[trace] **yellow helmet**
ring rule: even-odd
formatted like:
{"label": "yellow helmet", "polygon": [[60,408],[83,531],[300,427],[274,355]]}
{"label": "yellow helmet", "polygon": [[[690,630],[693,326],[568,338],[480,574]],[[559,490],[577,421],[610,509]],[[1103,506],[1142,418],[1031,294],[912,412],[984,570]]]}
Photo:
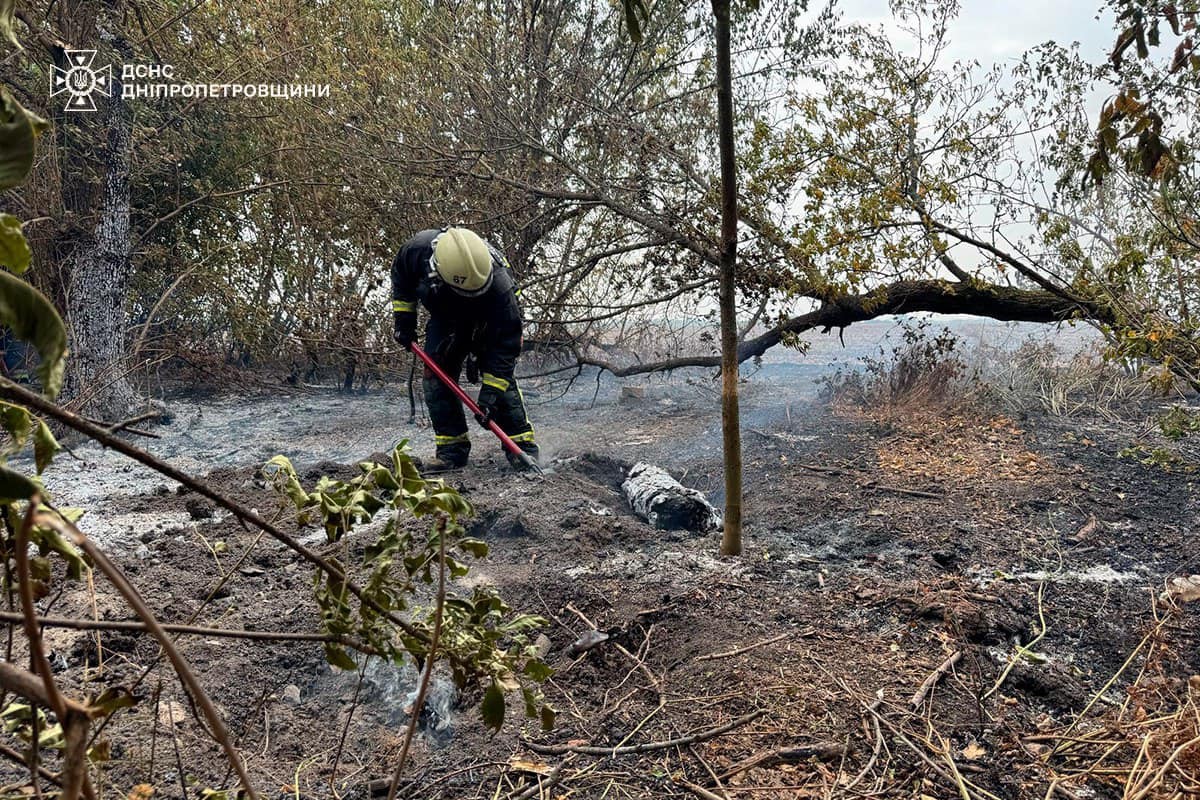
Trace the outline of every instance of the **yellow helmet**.
{"label": "yellow helmet", "polygon": [[461,227],[449,227],[441,232],[433,241],[433,253],[431,264],[442,280],[457,293],[467,296],[477,296],[487,291],[493,281],[492,257],[491,250],[483,239],[472,231]]}

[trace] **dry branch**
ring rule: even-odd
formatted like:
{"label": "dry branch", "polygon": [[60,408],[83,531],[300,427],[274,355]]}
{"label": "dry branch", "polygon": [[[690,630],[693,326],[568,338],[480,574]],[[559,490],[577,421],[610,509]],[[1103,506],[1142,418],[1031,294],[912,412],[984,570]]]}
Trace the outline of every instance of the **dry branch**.
{"label": "dry branch", "polygon": [[[737,357],[739,363],[761,355],[788,337],[818,328],[826,332],[885,315],[921,312],[974,315],[1004,321],[1055,323],[1080,316],[1104,322],[1112,322],[1114,317],[1112,309],[1091,303],[1065,298],[1051,291],[1022,289],[972,282],[968,283],[939,280],[901,280],[862,294],[828,298],[820,308],[805,314],[789,318],[757,337],[745,340],[739,345]],[[579,363],[600,367],[618,377],[690,367],[720,367],[720,358],[716,356],[688,356],[622,366],[602,359],[580,356]]]}
{"label": "dry branch", "polygon": [[341,584],[365,605],[386,618],[409,635],[424,643],[428,643],[429,637],[394,612],[384,608],[364,593],[362,587],[350,580],[342,571],[252,510],[217,492],[202,482],[162,461],[149,453],[134,446],[65,408],[6,378],[0,377],[0,397],[22,404],[75,430],[81,432],[106,447],[121,453],[200,494],[233,513],[235,517],[262,530]]}
{"label": "dry branch", "polygon": [[695,743],[711,739],[748,724],[766,714],[765,710],[760,709],[737,718],[721,726],[686,736],[668,740],[621,747],[608,747],[581,745],[543,745],[527,741],[523,742],[531,751],[544,755],[562,755],[568,753],[614,757],[620,755],[638,754],[663,750]]}
{"label": "dry branch", "polygon": [[793,764],[812,758],[828,762],[835,762],[846,757],[848,753],[848,746],[834,742],[819,742],[813,744],[779,748],[755,754],[733,765],[720,775],[720,780],[724,781],[740,773],[759,767],[766,768],[782,764]]}
{"label": "dry branch", "polygon": [[[732,657],[781,641],[788,638],[793,635],[791,631],[771,638],[750,644],[733,650],[699,656],[694,660],[699,661],[708,661]],[[811,635],[811,631],[797,634],[798,636]]]}
{"label": "dry branch", "polygon": [[[227,629],[171,623],[159,623],[164,631],[176,634],[268,641],[304,641],[337,643],[374,656],[379,653],[373,648],[353,638],[339,635],[316,633]],[[150,633],[144,622],[129,620],[96,620],[72,618],[35,616],[36,623],[43,627],[65,628],[79,630],[105,630]],[[0,623],[21,623],[22,615],[16,612],[0,611]]]}
{"label": "dry branch", "polygon": [[941,663],[922,683],[909,700],[909,707],[915,709],[920,706],[927,696],[937,683],[951,671],[961,658],[963,654],[961,650],[955,652]]}

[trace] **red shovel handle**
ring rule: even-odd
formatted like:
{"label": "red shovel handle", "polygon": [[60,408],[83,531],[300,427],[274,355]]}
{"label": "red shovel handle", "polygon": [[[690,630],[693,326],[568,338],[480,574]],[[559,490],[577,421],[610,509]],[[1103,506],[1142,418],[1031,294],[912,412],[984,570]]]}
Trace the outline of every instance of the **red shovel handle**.
{"label": "red shovel handle", "polygon": [[[468,409],[477,416],[482,416],[482,412],[477,403],[468,396],[459,385],[446,374],[421,347],[414,342],[411,346],[411,350],[440,381],[449,388]],[[495,421],[489,419],[486,426],[500,441],[505,450],[522,460],[528,466],[537,468],[537,463],[515,443],[500,427]]]}

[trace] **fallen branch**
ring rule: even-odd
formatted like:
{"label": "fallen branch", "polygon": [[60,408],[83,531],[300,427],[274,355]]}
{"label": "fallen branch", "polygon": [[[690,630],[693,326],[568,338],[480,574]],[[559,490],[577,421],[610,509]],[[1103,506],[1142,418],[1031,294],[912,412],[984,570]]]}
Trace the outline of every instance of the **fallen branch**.
{"label": "fallen branch", "polygon": [[951,671],[961,658],[963,654],[961,650],[955,652],[941,663],[922,683],[909,700],[910,708],[915,709],[919,707],[936,684]]}
{"label": "fallen branch", "polygon": [[[781,641],[793,635],[791,631],[783,634],[729,651],[704,655],[696,657],[695,661],[709,661],[732,657]],[[811,630],[796,635],[802,636],[807,635],[811,635]]]}
{"label": "fallen branch", "polygon": [[[339,635],[315,633],[226,629],[170,623],[160,623],[163,630],[174,634],[178,634],[267,641],[302,641],[325,642],[340,644],[371,655],[378,655],[378,651],[364,643],[349,637]],[[46,617],[36,616],[35,620],[39,626],[80,630],[100,630],[150,633],[144,622],[128,620],[97,620],[57,617]],[[20,623],[23,619],[21,613],[0,611],[0,623]]]}
{"label": "fallen branch", "polygon": [[888,485],[868,481],[860,485],[860,489],[886,492],[921,498],[932,499],[945,499],[943,494]]}
{"label": "fallen branch", "polygon": [[663,750],[709,740],[752,722],[766,714],[766,710],[760,709],[737,718],[721,726],[686,736],[668,740],[621,747],[607,747],[583,745],[543,745],[527,741],[523,744],[534,752],[544,755],[562,755],[568,753],[614,757],[620,755],[638,754]]}
{"label": "fallen branch", "polygon": [[718,777],[722,782],[736,775],[754,768],[767,768],[783,764],[792,764],[801,762],[814,757],[821,761],[832,762],[845,758],[848,754],[848,746],[832,742],[819,742],[814,744],[780,748],[762,752],[749,757],[733,765]]}
{"label": "fallen branch", "polygon": [[691,792],[703,800],[728,800],[725,795],[715,793],[703,787],[681,778],[674,778],[673,782],[677,785]]}

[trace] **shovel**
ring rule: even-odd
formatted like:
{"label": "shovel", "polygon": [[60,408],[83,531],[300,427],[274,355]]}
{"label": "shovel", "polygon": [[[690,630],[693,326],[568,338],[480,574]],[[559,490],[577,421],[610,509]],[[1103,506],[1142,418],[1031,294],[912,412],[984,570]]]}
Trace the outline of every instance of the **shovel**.
{"label": "shovel", "polygon": [[[442,383],[450,389],[475,417],[482,417],[483,413],[475,401],[470,398],[459,385],[446,374],[421,347],[414,342],[411,346],[411,350]],[[500,427],[494,420],[487,419],[486,426],[499,440],[505,450],[519,460],[525,467],[539,475],[545,474],[539,464],[527,453],[522,450]]]}

